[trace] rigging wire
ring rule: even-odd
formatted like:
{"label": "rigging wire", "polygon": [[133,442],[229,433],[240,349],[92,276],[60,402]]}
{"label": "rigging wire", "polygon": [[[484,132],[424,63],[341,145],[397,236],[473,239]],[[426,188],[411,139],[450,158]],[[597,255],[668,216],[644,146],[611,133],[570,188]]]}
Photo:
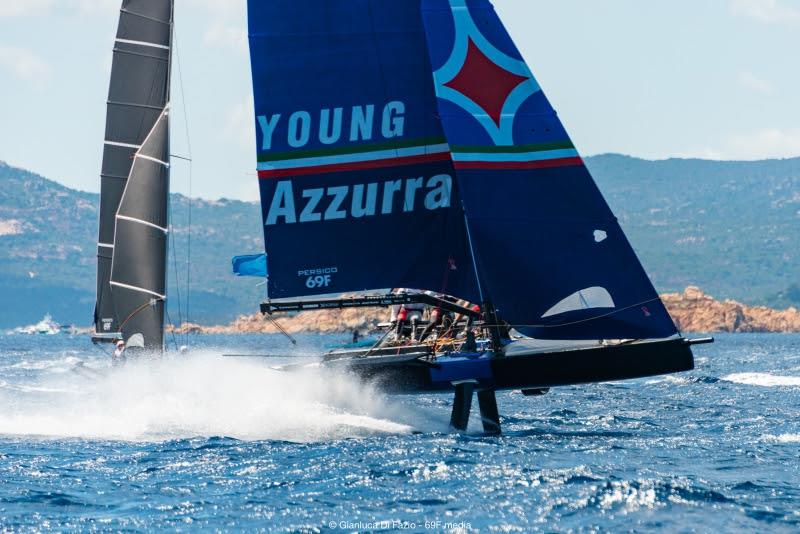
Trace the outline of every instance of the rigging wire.
{"label": "rigging wire", "polygon": [[[169,239],[171,242],[171,246],[173,262],[173,270],[175,273],[175,280],[178,305],[178,321],[179,319],[178,329],[183,324],[183,320],[181,306],[182,299],[181,295],[179,274],[178,269],[176,238],[175,239],[172,195],[170,195],[168,204],[169,208],[169,214],[170,226]],[[167,312],[169,322],[172,324],[174,331],[175,326],[169,318],[169,313]],[[165,302],[165,310],[167,309],[167,305]]]}
{"label": "rigging wire", "polygon": [[167,316],[168,321],[173,327],[170,332],[176,352],[179,353],[180,349],[178,345],[175,333],[175,329],[174,324],[171,319],[166,302],[164,305],[164,309]]}
{"label": "rigging wire", "polygon": [[[176,239],[175,234],[173,202],[173,195],[167,190],[168,210],[169,229],[168,238],[168,246],[166,262],[169,265],[169,253],[171,249],[173,264],[173,270],[175,274],[175,290],[177,295],[178,313],[178,329],[183,323],[182,310],[181,306],[182,300],[180,278],[178,268]],[[171,334],[176,350],[179,350],[175,336],[176,325],[172,320],[169,311],[169,301],[164,301],[164,310],[167,320],[171,327]],[[175,38],[175,29],[173,20],[171,27],[172,34],[171,36],[174,43]]]}
{"label": "rigging wire", "polygon": [[297,346],[297,340],[286,331],[278,322],[278,321],[269,315],[268,314],[267,318],[276,328],[279,332],[285,336],[293,345]]}
{"label": "rigging wire", "polygon": [[[188,162],[188,203],[187,226],[187,246],[186,269],[186,322],[190,323],[191,269],[192,222],[193,200],[193,173],[192,148],[184,85],[182,73],[182,66],[180,56],[179,42],[176,24],[172,26],[174,34],[176,63],[180,90],[188,157],[183,159]],[[189,328],[187,328],[185,333],[186,337],[186,346],[189,347]]]}

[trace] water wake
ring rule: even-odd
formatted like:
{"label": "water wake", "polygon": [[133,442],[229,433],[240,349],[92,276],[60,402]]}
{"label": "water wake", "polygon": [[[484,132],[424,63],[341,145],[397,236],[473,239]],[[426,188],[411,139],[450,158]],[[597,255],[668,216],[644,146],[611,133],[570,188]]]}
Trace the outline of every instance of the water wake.
{"label": "water wake", "polygon": [[774,443],[788,444],[793,443],[800,443],[800,434],[795,434],[785,433],[787,434],[773,435],[765,435],[763,438],[764,441]]}
{"label": "water wake", "polygon": [[[410,408],[391,404],[379,393],[350,377],[317,370],[289,373],[273,370],[264,362],[223,358],[218,355],[206,353],[152,362],[144,361],[130,363],[123,368],[109,369],[105,363],[75,367],[76,373],[49,374],[32,384],[11,383],[0,389],[0,434],[4,435],[149,441],[198,437],[223,436],[246,440],[281,440],[297,442],[321,441],[386,433],[408,433],[414,431],[409,422],[425,421],[425,417]],[[428,425],[439,425],[428,419]]]}
{"label": "water wake", "polygon": [[800,377],[796,376],[789,376],[775,375],[767,373],[735,373],[723,377],[723,380],[736,383],[766,387],[785,387],[800,386]]}

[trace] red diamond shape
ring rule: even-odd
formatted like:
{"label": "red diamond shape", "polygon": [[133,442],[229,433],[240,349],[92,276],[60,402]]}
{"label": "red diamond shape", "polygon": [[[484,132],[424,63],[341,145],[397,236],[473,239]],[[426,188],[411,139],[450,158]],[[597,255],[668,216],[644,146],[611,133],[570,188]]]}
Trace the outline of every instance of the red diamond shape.
{"label": "red diamond shape", "polygon": [[470,38],[468,45],[467,57],[459,73],[450,81],[443,85],[461,93],[482,108],[493,120],[499,127],[503,107],[510,94],[521,84],[530,78],[517,75],[506,70],[495,63],[482,52]]}

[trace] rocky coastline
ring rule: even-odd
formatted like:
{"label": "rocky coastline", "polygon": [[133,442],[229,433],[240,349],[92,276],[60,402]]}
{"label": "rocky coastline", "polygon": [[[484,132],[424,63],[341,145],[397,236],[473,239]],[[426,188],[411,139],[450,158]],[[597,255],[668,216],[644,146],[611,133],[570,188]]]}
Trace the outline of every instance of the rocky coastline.
{"label": "rocky coastline", "polygon": [[[660,296],[681,331],[688,333],[800,333],[800,312],[795,308],[777,310],[762,306],[751,306],[732,300],[718,300],[706,294],[699,287],[691,286],[681,293],[668,293]],[[357,330],[364,334],[375,332],[379,323],[388,320],[387,310],[379,308],[333,310],[305,312],[290,316],[275,316],[278,325],[258,314],[241,316],[228,326],[204,326],[193,324],[184,325],[177,331],[212,334],[246,334],[279,333],[279,327],[291,334],[306,333],[321,333],[325,334],[348,333]]]}
{"label": "rocky coastline", "polygon": [[800,312],[794,306],[782,311],[763,306],[751,306],[732,300],[719,301],[706,294],[698,287],[690,286],[682,293],[663,294],[661,297],[680,330],[684,332],[721,333],[800,333]]}

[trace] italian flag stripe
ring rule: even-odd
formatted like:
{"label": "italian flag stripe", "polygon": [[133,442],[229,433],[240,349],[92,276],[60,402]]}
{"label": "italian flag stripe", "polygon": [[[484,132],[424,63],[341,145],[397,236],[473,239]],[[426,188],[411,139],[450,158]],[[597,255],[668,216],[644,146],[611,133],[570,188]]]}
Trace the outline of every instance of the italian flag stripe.
{"label": "italian flag stripe", "polygon": [[258,163],[276,161],[299,160],[309,158],[315,158],[382,151],[397,149],[401,149],[413,147],[446,144],[445,138],[441,137],[431,137],[427,138],[422,138],[406,140],[390,141],[379,143],[361,144],[336,147],[294,151],[277,153],[263,152],[258,155]]}
{"label": "italian flag stripe", "polygon": [[450,156],[449,152],[440,152],[442,153],[427,154],[421,155],[356,162],[291,168],[287,169],[279,169],[259,170],[258,175],[260,179],[280,178],[300,176],[315,174],[352,171],[389,167],[393,167],[443,161],[450,161]]}

